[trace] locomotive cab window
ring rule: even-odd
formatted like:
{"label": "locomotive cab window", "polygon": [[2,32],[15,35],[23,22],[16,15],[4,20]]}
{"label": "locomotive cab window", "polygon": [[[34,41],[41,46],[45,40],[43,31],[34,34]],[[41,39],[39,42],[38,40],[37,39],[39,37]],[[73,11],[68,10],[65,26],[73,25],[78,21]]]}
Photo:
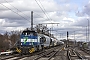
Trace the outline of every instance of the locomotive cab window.
{"label": "locomotive cab window", "polygon": [[46,38],[45,37],[41,37],[40,39],[40,43],[44,43],[46,40]]}
{"label": "locomotive cab window", "polygon": [[24,31],[23,30],[22,35],[34,36],[37,36],[37,33],[34,31]]}

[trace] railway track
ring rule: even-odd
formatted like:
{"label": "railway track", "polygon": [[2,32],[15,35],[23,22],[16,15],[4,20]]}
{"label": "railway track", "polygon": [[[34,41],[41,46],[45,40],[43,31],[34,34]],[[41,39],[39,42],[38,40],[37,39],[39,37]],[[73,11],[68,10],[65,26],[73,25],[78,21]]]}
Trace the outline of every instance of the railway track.
{"label": "railway track", "polygon": [[75,59],[80,60],[85,60],[86,58],[86,57],[82,55],[77,51],[73,49],[69,50],[67,50],[67,52],[68,60],[77,60]]}
{"label": "railway track", "polygon": [[26,55],[22,55],[16,54],[8,56],[2,56],[0,59],[1,60],[26,60],[26,58],[33,56],[37,54],[37,55],[43,53],[44,51],[45,50],[38,52],[31,54]]}
{"label": "railway track", "polygon": [[28,57],[30,55],[25,55],[21,56],[18,54],[13,55],[4,57],[3,56],[0,60],[16,60],[21,59],[25,57]]}
{"label": "railway track", "polygon": [[22,55],[22,56],[18,54],[17,55],[13,55],[7,56],[0,58],[0,60],[29,60],[27,59],[31,60],[35,60],[44,59],[45,57],[46,60],[50,60],[58,51],[58,50],[62,49],[60,47],[62,46],[58,46],[53,48],[43,50],[43,51],[33,53],[33,54],[26,55]]}
{"label": "railway track", "polygon": [[59,49],[60,51],[62,47],[60,48],[61,47],[57,47],[50,49],[45,51],[45,52],[35,56],[32,58],[29,59],[32,60],[44,60],[42,59],[47,60],[48,60],[52,59],[53,55],[54,57],[57,52],[58,54]]}
{"label": "railway track", "polygon": [[90,55],[90,49],[85,49],[81,48],[79,49]]}
{"label": "railway track", "polygon": [[27,58],[35,54],[39,54],[45,51],[39,51],[41,52],[37,52],[32,54],[27,55],[23,55],[17,54],[9,55],[5,56],[7,55],[2,55],[0,56],[0,60],[17,60],[21,59],[22,60]]}

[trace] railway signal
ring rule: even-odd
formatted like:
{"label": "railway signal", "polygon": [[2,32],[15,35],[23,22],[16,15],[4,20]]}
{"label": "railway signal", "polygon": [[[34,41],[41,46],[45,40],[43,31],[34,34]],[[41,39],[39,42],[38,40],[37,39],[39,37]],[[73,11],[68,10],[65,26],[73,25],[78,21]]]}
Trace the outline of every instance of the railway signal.
{"label": "railway signal", "polygon": [[68,36],[69,34],[67,30],[67,36],[66,47],[68,47],[69,43],[68,37],[70,36]]}

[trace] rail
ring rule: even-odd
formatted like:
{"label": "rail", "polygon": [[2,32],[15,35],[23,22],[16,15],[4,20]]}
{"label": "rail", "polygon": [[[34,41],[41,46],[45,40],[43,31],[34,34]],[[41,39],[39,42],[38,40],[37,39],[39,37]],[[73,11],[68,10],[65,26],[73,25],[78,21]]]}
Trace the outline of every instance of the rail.
{"label": "rail", "polygon": [[74,57],[74,59],[77,58],[82,60],[86,59],[86,57],[82,55],[78,52],[75,50],[73,50],[74,54],[77,54],[73,56],[72,54],[71,56],[71,52],[68,48],[67,53],[68,60],[73,60]]}

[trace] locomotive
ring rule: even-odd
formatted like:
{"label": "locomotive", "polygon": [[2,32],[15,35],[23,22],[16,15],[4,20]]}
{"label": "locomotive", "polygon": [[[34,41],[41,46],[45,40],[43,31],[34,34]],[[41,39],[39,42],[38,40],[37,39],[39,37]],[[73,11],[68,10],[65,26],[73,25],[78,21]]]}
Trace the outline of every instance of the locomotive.
{"label": "locomotive", "polygon": [[39,34],[35,31],[28,30],[24,30],[21,34],[20,39],[18,42],[16,50],[18,53],[23,54],[34,53],[32,52],[43,50],[44,48],[48,48],[52,46],[60,45],[61,43],[62,42],[58,41],[54,38],[52,38],[48,36],[43,34]]}

